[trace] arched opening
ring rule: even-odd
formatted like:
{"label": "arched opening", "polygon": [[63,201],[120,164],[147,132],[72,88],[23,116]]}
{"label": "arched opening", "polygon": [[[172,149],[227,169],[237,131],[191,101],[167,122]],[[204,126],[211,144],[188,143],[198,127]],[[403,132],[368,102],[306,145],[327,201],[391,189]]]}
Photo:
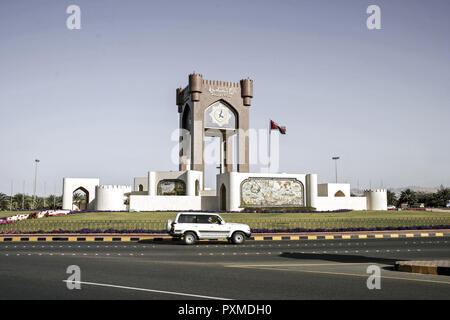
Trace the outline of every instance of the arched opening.
{"label": "arched opening", "polygon": [[336,192],[334,196],[337,197],[345,197],[345,194],[340,190]]}
{"label": "arched opening", "polygon": [[185,106],[182,118],[182,129],[184,129],[190,132],[192,128],[192,123],[191,110],[188,104],[185,105],[187,106]]}
{"label": "arched opening", "polygon": [[181,121],[180,144],[179,157],[180,155],[180,164],[182,164],[184,168],[183,170],[191,168],[191,145],[192,123],[192,114],[190,106],[186,103],[182,116]]}
{"label": "arched opening", "polygon": [[196,180],[195,183],[195,196],[199,196],[200,194],[200,189],[199,180]]}
{"label": "arched opening", "polygon": [[215,177],[217,173],[221,174],[233,171],[234,156],[236,158],[238,149],[233,142],[238,134],[238,121],[239,115],[232,105],[223,100],[218,100],[207,107],[204,112],[204,137],[203,142],[204,147],[203,151],[204,175],[204,185],[212,188],[215,184]]}
{"label": "arched opening", "polygon": [[138,189],[140,192],[144,191],[143,185],[141,183],[138,188]]}
{"label": "arched opening", "polygon": [[89,193],[85,188],[81,187],[79,187],[73,192],[72,199],[72,210],[78,211],[83,210],[87,210],[89,207]]}
{"label": "arched opening", "polygon": [[220,210],[226,210],[226,205],[227,201],[226,196],[226,188],[224,184],[222,184],[220,191]]}
{"label": "arched opening", "polygon": [[205,128],[223,130],[227,129],[229,130],[233,130],[238,128],[238,115],[235,109],[229,104],[223,100],[218,100],[206,108],[204,112],[204,124]]}

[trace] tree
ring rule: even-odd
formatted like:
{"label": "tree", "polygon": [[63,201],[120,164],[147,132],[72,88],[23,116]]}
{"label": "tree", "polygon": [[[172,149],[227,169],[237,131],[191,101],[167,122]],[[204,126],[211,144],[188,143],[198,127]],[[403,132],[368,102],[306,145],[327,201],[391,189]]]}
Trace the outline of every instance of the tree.
{"label": "tree", "polygon": [[450,188],[444,188],[443,185],[441,185],[439,190],[434,194],[435,206],[440,207],[445,207],[447,203],[450,199]]}
{"label": "tree", "polygon": [[50,195],[46,200],[46,204],[48,209],[56,209],[62,207],[62,197],[54,195]]}
{"label": "tree", "polygon": [[87,198],[85,194],[77,192],[76,191],[73,195],[73,203],[77,206],[79,210],[83,210],[86,208],[83,206],[86,202],[86,200]]}
{"label": "tree", "polygon": [[420,203],[425,203],[423,204],[427,207],[434,207],[436,206],[435,195],[434,193],[424,192],[417,192],[417,202]]}
{"label": "tree", "polygon": [[10,197],[3,193],[0,193],[0,210],[9,210],[10,206]]}
{"label": "tree", "polygon": [[417,193],[408,188],[407,190],[402,191],[398,200],[398,206],[399,206],[403,203],[408,203],[409,207],[410,206],[416,203],[417,203]]}
{"label": "tree", "polygon": [[397,205],[397,197],[395,193],[390,190],[387,190],[387,201],[388,205]]}

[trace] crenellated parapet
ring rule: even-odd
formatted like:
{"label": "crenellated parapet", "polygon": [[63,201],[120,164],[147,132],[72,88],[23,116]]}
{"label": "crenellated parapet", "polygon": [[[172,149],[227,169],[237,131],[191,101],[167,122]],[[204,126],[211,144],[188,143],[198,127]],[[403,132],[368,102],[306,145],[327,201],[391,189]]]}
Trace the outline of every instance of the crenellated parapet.
{"label": "crenellated parapet", "polygon": [[194,73],[189,75],[189,84],[184,88],[176,88],[176,103],[178,107],[178,113],[182,112],[182,106],[189,100],[193,102],[198,102],[203,94],[219,98],[232,99],[239,95],[242,99],[242,104],[245,106],[250,106],[253,95],[253,80],[249,79],[244,79],[239,82],[232,82],[212,80],[205,80],[201,74]]}

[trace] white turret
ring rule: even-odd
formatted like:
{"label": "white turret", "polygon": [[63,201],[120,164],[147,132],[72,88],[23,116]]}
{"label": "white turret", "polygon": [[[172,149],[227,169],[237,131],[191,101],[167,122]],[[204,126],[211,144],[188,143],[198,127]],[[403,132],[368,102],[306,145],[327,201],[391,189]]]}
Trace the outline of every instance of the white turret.
{"label": "white turret", "polygon": [[365,190],[364,193],[365,198],[366,196],[367,206],[367,210],[387,210],[387,193],[386,189],[378,189],[374,190]]}
{"label": "white turret", "polygon": [[96,187],[96,210],[107,211],[122,211],[127,210],[127,201],[128,197],[124,194],[131,192],[131,186],[111,185],[101,185]]}

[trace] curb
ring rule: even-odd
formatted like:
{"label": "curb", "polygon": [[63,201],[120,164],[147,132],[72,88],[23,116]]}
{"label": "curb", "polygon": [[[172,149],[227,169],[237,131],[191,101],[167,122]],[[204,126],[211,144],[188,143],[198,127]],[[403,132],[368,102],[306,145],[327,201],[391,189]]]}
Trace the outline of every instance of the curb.
{"label": "curb", "polygon": [[[421,232],[419,233],[393,233],[359,234],[338,234],[316,235],[277,235],[265,236],[261,234],[256,234],[248,239],[251,241],[282,241],[286,240],[290,241],[309,240],[324,240],[369,239],[381,239],[404,238],[442,237],[446,236],[450,236],[450,232]],[[113,235],[103,236],[99,235],[93,236],[67,235],[35,236],[23,235],[13,236],[7,235],[9,236],[0,236],[0,242],[49,242],[53,241],[82,242],[128,242],[133,241],[137,242],[142,241],[153,241],[157,242],[164,241],[177,241],[168,235],[148,236],[141,236],[135,235],[131,236]],[[200,242],[217,241],[227,241],[226,239],[212,240],[205,239]]]}
{"label": "curb", "polygon": [[394,267],[396,271],[400,271],[405,272],[426,274],[439,275],[450,275],[450,261],[397,261]]}

